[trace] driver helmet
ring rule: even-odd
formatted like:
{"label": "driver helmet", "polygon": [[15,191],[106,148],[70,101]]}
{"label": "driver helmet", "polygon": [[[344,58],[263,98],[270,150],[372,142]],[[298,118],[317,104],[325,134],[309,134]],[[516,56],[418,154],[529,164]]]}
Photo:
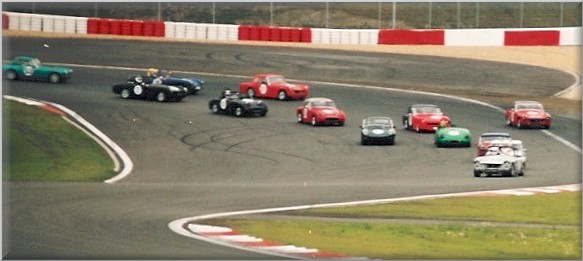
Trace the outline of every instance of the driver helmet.
{"label": "driver helmet", "polygon": [[155,77],[159,77],[158,76],[160,70],[155,68],[149,68],[147,71],[147,76]]}
{"label": "driver helmet", "polygon": [[229,88],[225,88],[224,94],[226,95],[224,96],[228,96],[232,95],[232,93],[230,89]]}
{"label": "driver helmet", "polygon": [[444,119],[439,122],[439,126],[440,128],[444,128],[447,127],[447,120]]}
{"label": "driver helmet", "polygon": [[136,75],[135,80],[137,83],[142,83],[143,80],[141,76],[137,76]]}
{"label": "driver helmet", "polygon": [[157,85],[162,84],[162,80],[161,78],[163,77],[158,77],[153,80],[153,84],[159,84]]}

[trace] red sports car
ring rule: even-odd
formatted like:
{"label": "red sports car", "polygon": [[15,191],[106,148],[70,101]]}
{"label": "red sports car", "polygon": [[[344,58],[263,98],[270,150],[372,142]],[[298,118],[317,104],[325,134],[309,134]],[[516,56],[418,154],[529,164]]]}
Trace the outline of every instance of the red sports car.
{"label": "red sports car", "polygon": [[479,139],[476,145],[477,149],[477,156],[484,156],[487,151],[489,147],[491,147],[494,142],[505,141],[511,141],[512,139],[510,134],[502,132],[487,132],[481,134]]}
{"label": "red sports car", "polygon": [[345,121],[345,113],[341,110],[337,109],[335,103],[331,99],[325,98],[309,98],[304,101],[304,105],[297,108],[296,111],[297,119],[298,123],[308,123],[313,126],[322,125],[336,125],[343,126]]}
{"label": "red sports car", "polygon": [[288,83],[283,76],[275,74],[257,74],[251,82],[244,82],[239,85],[239,93],[247,93],[248,97],[269,98],[275,98],[280,100],[295,99],[303,99],[307,97],[309,93],[309,86],[302,84],[296,84]]}
{"label": "red sports car", "polygon": [[517,128],[532,127],[540,127],[548,129],[551,125],[551,115],[545,111],[542,104],[538,102],[534,101],[514,101],[514,107],[507,109],[504,113],[507,125],[512,126],[516,126]]}
{"label": "red sports car", "polygon": [[439,126],[446,127],[451,127],[450,118],[442,113],[439,107],[435,105],[427,104],[414,104],[409,107],[406,114],[402,118],[403,124],[407,130],[413,130],[417,132],[434,132]]}

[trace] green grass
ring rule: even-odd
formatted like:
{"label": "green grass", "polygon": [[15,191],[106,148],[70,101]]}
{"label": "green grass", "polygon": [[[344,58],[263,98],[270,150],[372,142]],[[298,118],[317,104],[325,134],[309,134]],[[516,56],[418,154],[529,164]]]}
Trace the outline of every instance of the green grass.
{"label": "green grass", "polygon": [[[581,192],[570,192],[526,197],[508,196],[439,199],[366,206],[335,208],[325,208],[281,213],[292,217],[273,216],[267,219],[241,218],[207,220],[203,223],[230,227],[240,232],[283,244],[310,247],[351,256],[362,256],[375,259],[519,259],[581,259]],[[305,216],[361,218],[361,221],[333,219],[306,219]],[[467,223],[474,220],[516,223],[504,225]],[[411,219],[413,223],[385,222],[377,219]],[[435,223],[414,223],[418,219],[433,219]],[[575,225],[576,227],[561,227],[557,225]],[[292,218],[297,215],[305,218]],[[545,227],[536,225],[551,225]]]}
{"label": "green grass", "polygon": [[83,132],[64,120],[59,116],[43,110],[36,106],[31,106],[12,101],[3,100],[2,104],[3,114],[3,177],[12,180],[45,181],[102,181],[114,175],[112,159],[108,155],[97,143]]}

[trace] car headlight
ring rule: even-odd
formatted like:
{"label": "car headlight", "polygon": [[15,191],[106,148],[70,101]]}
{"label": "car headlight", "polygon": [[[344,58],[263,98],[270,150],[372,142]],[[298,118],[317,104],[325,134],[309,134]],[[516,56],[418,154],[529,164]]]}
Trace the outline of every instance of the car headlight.
{"label": "car headlight", "polygon": [[477,169],[482,169],[484,168],[484,164],[483,166],[479,161],[475,161],[474,164],[474,168]]}
{"label": "car headlight", "polygon": [[362,132],[363,135],[368,135],[369,134],[369,130],[367,129],[363,129]]}
{"label": "car headlight", "polygon": [[504,162],[501,168],[506,170],[511,168],[511,163],[509,162]]}

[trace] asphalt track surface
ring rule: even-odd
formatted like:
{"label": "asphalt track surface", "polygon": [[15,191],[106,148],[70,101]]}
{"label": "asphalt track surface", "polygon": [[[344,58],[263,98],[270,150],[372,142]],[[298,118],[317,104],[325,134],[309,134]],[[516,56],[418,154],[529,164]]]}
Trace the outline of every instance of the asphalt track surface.
{"label": "asphalt track surface", "polygon": [[[270,256],[212,245],[176,234],[167,227],[170,221],[180,218],[221,212],[421,195],[581,183],[581,154],[538,130],[519,130],[505,126],[502,114],[494,109],[448,98],[373,89],[344,87],[320,83],[310,83],[312,97],[321,96],[332,98],[348,114],[345,127],[313,127],[296,123],[295,109],[301,102],[267,100],[269,112],[266,118],[238,118],[210,114],[207,102],[226,86],[236,87],[240,82],[259,72],[277,72],[293,79],[351,83],[390,87],[422,86],[428,89],[470,90],[484,93],[513,94],[529,92],[542,97],[551,95],[571,85],[575,80],[567,73],[538,67],[438,57],[233,45],[128,41],[3,37],[3,61],[18,55],[38,56],[43,62],[140,68],[157,67],[180,71],[249,75],[247,78],[203,75],[207,83],[203,92],[177,103],[164,103],[136,100],[123,100],[111,92],[111,83],[124,81],[128,76],[143,71],[68,66],[76,70],[70,82],[57,85],[33,82],[2,82],[3,94],[40,99],[61,104],[75,111],[101,130],[125,150],[134,162],[134,170],[128,177],[114,184],[86,182],[4,182],[4,208],[3,241],[6,259],[274,259]],[[436,104],[460,126],[467,127],[476,141],[479,134],[486,131],[505,131],[524,142],[528,150],[528,166],[524,178],[474,178],[472,171],[475,148],[436,149],[431,134],[419,134],[398,129],[396,146],[361,146],[358,125],[363,117],[375,115],[391,116],[401,128],[400,119],[408,105],[419,102]],[[550,131],[581,147],[581,121],[554,116],[555,124]]]}

